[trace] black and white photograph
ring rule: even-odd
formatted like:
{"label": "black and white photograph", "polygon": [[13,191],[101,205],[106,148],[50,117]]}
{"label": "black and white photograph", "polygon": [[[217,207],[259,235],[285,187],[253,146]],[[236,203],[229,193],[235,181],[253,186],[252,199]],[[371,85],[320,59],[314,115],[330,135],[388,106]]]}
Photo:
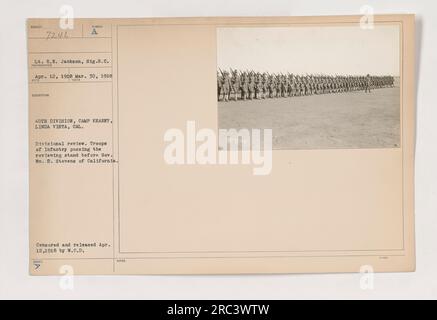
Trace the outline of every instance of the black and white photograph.
{"label": "black and white photograph", "polygon": [[310,26],[227,27],[217,29],[217,80],[218,124],[220,129],[273,129],[273,150],[313,149],[400,148],[400,45],[400,26],[395,24],[349,25],[343,26],[334,25]]}

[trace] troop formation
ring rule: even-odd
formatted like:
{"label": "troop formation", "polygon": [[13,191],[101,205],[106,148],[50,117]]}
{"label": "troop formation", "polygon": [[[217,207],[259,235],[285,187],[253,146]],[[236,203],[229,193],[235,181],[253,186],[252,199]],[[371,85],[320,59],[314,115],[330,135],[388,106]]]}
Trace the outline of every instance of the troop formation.
{"label": "troop formation", "polygon": [[373,76],[368,74],[363,76],[337,75],[304,75],[263,73],[259,72],[232,70],[231,68],[230,72],[219,70],[217,73],[217,80],[218,100],[220,101],[275,98],[301,96],[320,94],[335,93],[364,90],[367,94],[372,89],[390,87],[394,86],[394,76]]}

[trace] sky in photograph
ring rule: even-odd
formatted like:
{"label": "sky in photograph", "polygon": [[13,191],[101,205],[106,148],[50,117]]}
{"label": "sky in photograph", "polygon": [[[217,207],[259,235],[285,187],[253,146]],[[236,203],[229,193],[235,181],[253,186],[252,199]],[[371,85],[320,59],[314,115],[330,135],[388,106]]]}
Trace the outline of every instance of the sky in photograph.
{"label": "sky in photograph", "polygon": [[217,35],[217,58],[218,67],[225,69],[233,68],[272,72],[288,72],[298,74],[348,74],[399,75],[400,49],[399,25],[385,25],[377,26],[373,29],[362,29],[358,26],[290,27],[270,27],[218,28]]}

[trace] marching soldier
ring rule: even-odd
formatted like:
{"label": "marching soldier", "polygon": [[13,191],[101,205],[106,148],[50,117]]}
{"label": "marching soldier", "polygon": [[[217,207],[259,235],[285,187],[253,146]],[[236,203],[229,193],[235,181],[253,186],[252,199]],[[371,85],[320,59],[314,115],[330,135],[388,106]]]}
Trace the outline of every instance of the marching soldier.
{"label": "marching soldier", "polygon": [[229,101],[230,92],[231,88],[231,80],[229,77],[229,73],[226,71],[225,70],[222,74],[221,93],[221,94],[223,97],[223,101]]}
{"label": "marching soldier", "polygon": [[265,73],[263,75],[263,99],[266,99],[268,97],[269,85],[268,81],[269,79],[268,80],[268,75],[269,74]]}
{"label": "marching soldier", "polygon": [[261,74],[257,74],[255,77],[255,99],[261,99],[263,94],[263,84]]}
{"label": "marching soldier", "polygon": [[371,91],[370,92],[371,82],[371,78],[369,74],[367,74],[365,84],[365,93],[368,93],[366,92],[370,93]]}
{"label": "marching soldier", "polygon": [[248,96],[248,88],[249,78],[246,72],[243,72],[241,77],[242,79],[241,88],[242,100],[246,100]]}
{"label": "marching soldier", "polygon": [[249,99],[252,100],[255,96],[255,76],[253,72],[251,72],[249,78],[248,90],[249,92]]}
{"label": "marching soldier", "polygon": [[275,89],[276,85],[275,83],[275,79],[273,75],[270,75],[269,78],[269,96],[270,98],[274,98],[275,96]]}
{"label": "marching soldier", "polygon": [[237,70],[231,71],[232,73],[231,86],[231,90],[234,95],[234,100],[237,101],[240,90],[241,84],[240,77]]}
{"label": "marching soldier", "polygon": [[217,74],[217,93],[218,99],[220,102],[220,98],[222,91],[222,77],[219,73],[218,71]]}

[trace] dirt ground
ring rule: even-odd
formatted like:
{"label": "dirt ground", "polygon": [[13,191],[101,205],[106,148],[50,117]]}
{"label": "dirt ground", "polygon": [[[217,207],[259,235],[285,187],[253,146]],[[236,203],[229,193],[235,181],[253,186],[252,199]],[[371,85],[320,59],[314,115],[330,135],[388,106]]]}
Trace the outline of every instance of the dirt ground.
{"label": "dirt ground", "polygon": [[391,88],[375,89],[371,93],[357,92],[319,95],[299,97],[269,99],[263,100],[218,102],[219,128],[224,129],[234,128],[239,129],[245,128],[249,129],[254,128],[264,129],[269,128],[273,130],[273,149],[305,149],[350,148],[391,148],[400,146],[400,88]]}

